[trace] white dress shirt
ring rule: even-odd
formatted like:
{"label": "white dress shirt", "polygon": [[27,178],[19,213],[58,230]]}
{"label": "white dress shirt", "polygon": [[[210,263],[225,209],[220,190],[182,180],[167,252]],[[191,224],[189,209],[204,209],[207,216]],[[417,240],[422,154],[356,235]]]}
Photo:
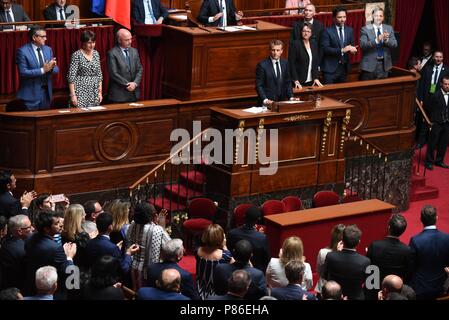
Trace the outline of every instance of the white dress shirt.
{"label": "white dress shirt", "polygon": [[[438,82],[438,80],[442,70],[443,64],[441,63],[440,65],[436,66],[434,66],[431,80],[431,84],[437,84]],[[435,79],[435,72],[437,72],[436,82],[434,81]]]}
{"label": "white dress shirt", "polygon": [[[66,20],[66,16],[65,11],[63,7],[55,6],[55,8],[57,20],[61,21],[62,21]],[[62,8],[62,13],[63,19],[61,20],[60,15],[60,11]]]}
{"label": "white dress shirt", "polygon": [[[37,50],[38,47],[34,44],[32,42],[31,46],[32,44],[33,51],[37,60],[38,64],[39,62],[39,58],[38,54],[39,54]],[[43,53],[42,48],[40,48],[41,50],[40,49],[40,54],[42,58],[42,60],[45,64],[45,59]],[[42,74],[46,73],[44,72],[44,68],[41,68],[41,74]]]}
{"label": "white dress shirt", "polygon": [[378,38],[377,34],[378,36],[378,29],[380,29],[380,33],[383,34],[383,28],[382,24],[378,26],[373,24],[374,31],[375,33],[375,37],[376,35],[375,40],[376,44],[379,44]]}
{"label": "white dress shirt", "polygon": [[442,88],[441,90],[443,94],[443,98],[444,96],[446,106],[448,106],[449,92],[445,92]]}
{"label": "white dress shirt", "polygon": [[312,74],[312,52],[311,47],[307,48],[306,46],[306,50],[308,54],[309,58],[309,63],[308,67],[306,83],[307,82],[313,81]]}
{"label": "white dress shirt", "polygon": [[[145,24],[155,24],[156,22],[156,18],[154,15],[154,9],[153,11],[151,0],[143,0],[143,2],[145,13]],[[150,11],[149,7],[151,8],[151,13]]]}
{"label": "white dress shirt", "polygon": [[[223,14],[222,18],[221,18],[223,23],[222,26],[225,27],[227,26],[227,11],[226,0],[215,0],[219,2],[218,3],[219,7],[221,7]],[[208,19],[209,23],[213,23],[214,22],[213,18],[215,17],[209,17]]]}

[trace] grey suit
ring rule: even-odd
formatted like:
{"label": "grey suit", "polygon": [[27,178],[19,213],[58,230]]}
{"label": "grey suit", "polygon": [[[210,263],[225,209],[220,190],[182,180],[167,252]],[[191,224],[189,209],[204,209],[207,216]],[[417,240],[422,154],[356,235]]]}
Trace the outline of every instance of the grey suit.
{"label": "grey suit", "polygon": [[[107,53],[108,68],[110,77],[108,94],[108,98],[111,102],[120,103],[137,101],[140,96],[140,86],[142,75],[142,70],[143,70],[138,52],[135,48],[129,48],[130,64],[130,68],[124,54],[119,46],[115,46]],[[137,88],[132,93],[126,89],[128,82],[134,82],[137,84]]]}
{"label": "grey suit", "polygon": [[[13,2],[11,9],[12,12],[14,16],[14,21],[17,22],[23,22],[30,21],[30,19],[26,13],[21,5],[15,4]],[[4,23],[7,22],[5,14],[5,12],[2,7],[2,9],[0,9],[0,23]],[[9,29],[13,27],[6,26],[4,27],[0,27],[0,31],[4,29]]]}
{"label": "grey suit", "polygon": [[360,65],[360,69],[364,74],[369,73],[364,80],[367,80],[386,77],[388,72],[392,67],[392,58],[391,49],[397,48],[398,44],[394,34],[394,30],[390,25],[382,24],[382,28],[383,32],[388,32],[390,35],[388,41],[384,42],[382,46],[384,54],[383,61],[378,59],[378,53],[376,41],[377,35],[373,24],[369,24],[361,29],[360,46],[363,51],[362,59]]}

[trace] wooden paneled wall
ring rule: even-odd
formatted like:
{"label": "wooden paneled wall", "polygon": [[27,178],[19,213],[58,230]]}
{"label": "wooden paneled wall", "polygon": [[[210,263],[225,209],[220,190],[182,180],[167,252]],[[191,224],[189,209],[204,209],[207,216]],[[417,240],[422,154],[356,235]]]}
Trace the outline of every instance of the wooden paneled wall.
{"label": "wooden paneled wall", "polygon": [[[252,10],[274,8],[282,8],[285,4],[285,0],[234,0],[236,8],[240,10]],[[22,5],[32,20],[43,20],[43,16],[42,12],[47,5],[53,2],[52,0],[16,0],[15,2]],[[91,5],[91,0],[68,0],[68,3],[80,6],[81,17],[92,17],[90,10]],[[182,9],[185,9],[186,0],[160,0],[167,7]],[[327,0],[314,0],[313,3],[317,5],[335,5],[346,2],[341,0],[337,1]]]}

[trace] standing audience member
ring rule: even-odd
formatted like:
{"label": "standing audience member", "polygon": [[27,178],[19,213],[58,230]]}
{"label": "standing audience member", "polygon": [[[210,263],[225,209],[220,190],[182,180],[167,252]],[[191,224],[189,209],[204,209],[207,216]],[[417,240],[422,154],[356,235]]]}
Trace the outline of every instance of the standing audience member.
{"label": "standing audience member", "polygon": [[181,280],[181,276],[178,270],[174,269],[166,269],[161,272],[159,279],[156,282],[157,287],[144,287],[139,289],[137,293],[137,300],[189,300],[191,299],[180,293]]}
{"label": "standing audience member", "polygon": [[371,80],[387,78],[393,65],[392,58],[392,51],[398,47],[398,44],[392,26],[388,25],[384,23],[384,10],[381,8],[377,8],[372,11],[373,17],[373,23],[361,28],[360,46],[363,54],[360,66],[361,74],[360,76],[361,80]]}
{"label": "standing audience member", "polygon": [[426,42],[423,43],[422,48],[421,64],[421,69],[425,67],[426,66],[428,62],[432,62],[433,55],[433,51],[431,43],[426,41]]}
{"label": "standing audience member", "polygon": [[[45,20],[54,20],[63,21],[67,20],[67,17],[72,13],[68,11],[68,6],[66,0],[54,0],[54,2],[49,5],[44,9],[43,13]],[[63,26],[61,25],[54,25],[57,26]]]}
{"label": "standing audience member", "polygon": [[58,287],[58,274],[56,268],[52,266],[45,266],[40,268],[36,271],[35,282],[36,289],[37,291],[36,295],[32,296],[28,296],[24,297],[24,300],[54,300],[53,296],[56,291]]}
{"label": "standing audience member", "polygon": [[86,218],[85,219],[89,221],[95,222],[97,216],[103,212],[104,212],[100,203],[96,200],[88,200],[83,206],[86,214]]}
{"label": "standing audience member", "polygon": [[305,7],[311,3],[311,1],[309,0],[286,0],[285,3],[285,8],[297,8],[297,10],[287,10],[286,9],[285,14],[293,15],[303,13],[305,12]]}
{"label": "standing audience member", "polygon": [[90,239],[94,239],[98,234],[98,230],[96,225],[94,222],[90,221],[84,221],[81,226],[83,230],[84,231],[88,234]]}
{"label": "standing audience member", "polygon": [[7,220],[12,216],[23,214],[29,216],[28,209],[32,201],[36,195],[35,191],[28,192],[24,192],[20,199],[20,201],[14,198],[12,193],[16,186],[16,180],[15,176],[11,172],[3,169],[0,173],[0,216],[4,216]]}
{"label": "standing audience member", "polygon": [[[24,10],[22,6],[13,2],[13,0],[1,0],[0,13],[0,23],[15,22],[23,22],[30,21],[30,19]],[[14,24],[9,26],[4,26],[0,27],[0,31],[5,30],[14,30],[15,28]]]}
{"label": "standing audience member", "polygon": [[137,49],[131,47],[132,39],[131,33],[125,29],[121,29],[116,32],[117,45],[110,50],[107,54],[109,77],[109,85],[108,96],[109,102],[114,103],[134,102],[140,99],[140,86],[143,70]]}
{"label": "standing audience member", "polygon": [[217,295],[211,296],[206,300],[243,300],[247,293],[251,284],[251,278],[248,272],[244,270],[235,270],[232,274],[228,281],[228,291],[226,295],[216,296]]}
{"label": "standing audience member", "polygon": [[103,78],[102,74],[99,54],[95,49],[96,36],[94,32],[89,30],[81,32],[81,48],[72,54],[70,64],[68,75],[68,79],[70,94],[70,102],[73,107],[85,108],[99,105],[103,101],[102,90],[102,82]]}
{"label": "standing audience member", "polygon": [[224,0],[219,2],[217,1],[203,1],[199,12],[198,21],[205,25],[223,27],[237,25],[237,21],[241,20],[243,16],[243,12],[236,10],[233,0]]}
{"label": "standing audience member", "polygon": [[125,248],[127,243],[126,238],[126,233],[130,224],[129,219],[129,215],[131,203],[126,200],[119,199],[115,199],[110,205],[108,209],[112,215],[113,220],[112,227],[112,231],[110,235],[110,238],[113,243],[117,244],[123,241]]}
{"label": "standing audience member", "polygon": [[168,17],[169,13],[167,9],[162,5],[160,0],[132,0],[131,5],[131,17],[134,23],[143,24],[160,24]]}
{"label": "standing audience member", "polygon": [[415,291],[418,300],[425,299],[434,299],[445,292],[443,288],[446,277],[445,267],[449,266],[449,234],[439,231],[436,226],[437,220],[437,213],[436,208],[426,204],[421,211],[421,221],[424,227],[422,232],[412,237],[409,244],[414,254],[414,271],[409,284]]}
{"label": "standing audience member", "polygon": [[314,18],[316,14],[316,7],[312,4],[306,4],[304,11],[304,19],[298,21],[294,23],[290,38],[290,42],[297,40],[301,40],[302,36],[301,32],[304,25],[307,24],[311,27],[312,31],[310,41],[315,43],[319,53],[319,57],[318,64],[322,63],[321,62],[320,42],[322,34],[324,30],[324,26],[322,22]]}
{"label": "standing audience member", "polygon": [[279,300],[317,300],[312,294],[310,294],[300,286],[302,285],[305,268],[304,263],[299,260],[290,260],[285,266],[285,274],[288,281],[288,285],[284,287],[276,287],[271,290],[271,296],[272,296]]}

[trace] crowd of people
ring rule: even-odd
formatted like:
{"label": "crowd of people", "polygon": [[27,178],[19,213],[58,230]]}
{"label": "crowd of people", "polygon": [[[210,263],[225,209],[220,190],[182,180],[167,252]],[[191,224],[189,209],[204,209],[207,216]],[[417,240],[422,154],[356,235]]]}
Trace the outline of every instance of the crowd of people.
{"label": "crowd of people", "polygon": [[[316,270],[312,270],[304,255],[304,247],[299,234],[285,239],[277,257],[270,257],[270,246],[267,236],[255,228],[263,220],[260,207],[253,206],[246,211],[245,223],[226,232],[219,224],[211,224],[203,231],[200,241],[194,250],[196,261],[195,279],[179,265],[186,251],[182,239],[170,237],[165,230],[166,210],[158,212],[147,202],[137,203],[133,209],[127,200],[117,199],[102,205],[96,200],[87,201],[84,205],[71,203],[67,197],[56,204],[52,195],[27,192],[18,200],[12,196],[17,180],[11,172],[1,171],[0,178],[0,300],[124,300],[131,288],[137,300],[255,300],[262,299],[291,300],[389,300],[434,299],[446,293],[449,285],[449,234],[437,230],[437,212],[433,206],[425,206],[420,213],[424,230],[411,238],[409,246],[398,240],[407,228],[407,222],[401,214],[392,214],[386,227],[389,235],[370,244],[364,256],[357,251],[363,232],[355,225],[335,225],[330,232],[329,245],[320,250],[316,258]],[[378,268],[377,279],[370,279],[372,267]],[[317,283],[314,283],[313,272],[317,274]]]}

